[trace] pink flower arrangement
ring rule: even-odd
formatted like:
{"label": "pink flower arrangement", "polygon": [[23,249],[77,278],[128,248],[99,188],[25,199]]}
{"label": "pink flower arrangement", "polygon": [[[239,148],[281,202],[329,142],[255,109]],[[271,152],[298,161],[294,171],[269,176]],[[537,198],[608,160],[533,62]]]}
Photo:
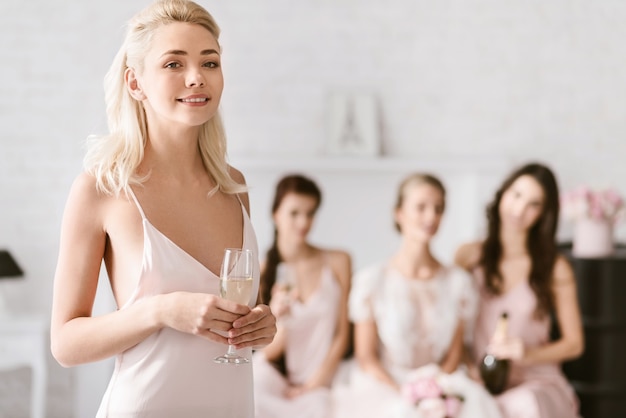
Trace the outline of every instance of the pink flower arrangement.
{"label": "pink flower arrangement", "polygon": [[624,200],[615,189],[594,190],[583,186],[562,194],[561,198],[561,202],[564,218],[574,221],[585,218],[601,221],[607,221],[613,224],[624,217],[625,211]]}
{"label": "pink flower arrangement", "polygon": [[420,411],[420,416],[426,418],[454,418],[458,416],[462,407],[463,397],[457,394],[446,393],[436,378],[437,377],[419,377],[409,380],[409,382],[403,386],[402,391],[404,397]]}

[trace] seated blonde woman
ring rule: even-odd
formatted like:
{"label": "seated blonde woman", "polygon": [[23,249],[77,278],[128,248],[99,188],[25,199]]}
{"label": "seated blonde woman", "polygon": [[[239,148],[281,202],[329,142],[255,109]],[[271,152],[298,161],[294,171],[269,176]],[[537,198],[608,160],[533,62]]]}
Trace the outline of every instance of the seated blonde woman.
{"label": "seated blonde woman", "polygon": [[[363,269],[354,276],[349,302],[350,315],[355,327],[355,354],[358,366],[353,369],[349,386],[336,389],[336,417],[371,417],[418,418],[450,416],[464,418],[499,418],[500,414],[493,399],[481,385],[468,378],[460,368],[465,336],[470,335],[477,299],[469,274],[461,269],[444,265],[435,258],[429,246],[437,232],[445,208],[445,191],[441,182],[431,175],[415,174],[406,178],[400,185],[393,218],[402,238],[400,246],[390,259]],[[447,402],[441,399],[441,393],[451,395]],[[457,398],[453,394],[463,398],[463,402],[451,402]]]}

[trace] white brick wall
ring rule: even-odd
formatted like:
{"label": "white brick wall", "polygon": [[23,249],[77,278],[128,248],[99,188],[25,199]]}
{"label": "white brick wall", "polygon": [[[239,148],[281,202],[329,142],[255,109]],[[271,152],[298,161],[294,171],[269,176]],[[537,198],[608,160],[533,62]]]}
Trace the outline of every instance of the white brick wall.
{"label": "white brick wall", "polygon": [[[380,96],[385,124],[385,149],[389,155],[413,156],[421,160],[453,158],[500,159],[511,165],[534,157],[552,163],[565,189],[586,180],[598,185],[613,184],[626,193],[626,166],[619,160],[626,155],[626,101],[626,80],[623,76],[626,53],[626,3],[620,0],[508,0],[386,0],[255,0],[221,1],[202,1],[214,14],[223,29],[224,63],[226,86],[223,104],[232,155],[263,158],[269,156],[324,156],[327,120],[326,101],[330,92],[337,89],[365,89]],[[150,1],[111,0],[104,2],[28,0],[0,2],[0,36],[4,60],[0,72],[0,247],[10,248],[27,272],[25,279],[0,283],[0,288],[14,311],[49,313],[51,285],[55,263],[60,218],[70,182],[80,169],[83,139],[90,133],[105,131],[102,79],[120,42],[123,22]],[[50,363],[50,416],[69,417],[73,408],[73,373]],[[626,235],[623,225],[618,232],[622,240]],[[17,379],[23,374],[13,373],[6,378]]]}

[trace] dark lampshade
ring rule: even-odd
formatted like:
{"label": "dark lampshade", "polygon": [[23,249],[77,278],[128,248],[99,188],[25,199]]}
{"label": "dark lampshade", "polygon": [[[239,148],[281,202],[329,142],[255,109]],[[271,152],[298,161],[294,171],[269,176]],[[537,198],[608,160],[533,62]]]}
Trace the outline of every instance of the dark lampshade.
{"label": "dark lampshade", "polygon": [[15,261],[11,255],[7,250],[0,250],[0,278],[12,277],[16,277],[23,276],[23,271]]}

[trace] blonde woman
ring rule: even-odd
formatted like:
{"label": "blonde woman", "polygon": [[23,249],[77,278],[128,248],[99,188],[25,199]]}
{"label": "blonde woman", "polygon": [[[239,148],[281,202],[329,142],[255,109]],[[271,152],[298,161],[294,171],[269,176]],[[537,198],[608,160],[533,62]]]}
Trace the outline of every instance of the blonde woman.
{"label": "blonde woman", "polygon": [[[494,399],[481,386],[466,376],[461,365],[463,348],[472,329],[477,297],[470,275],[458,267],[443,265],[431,252],[431,243],[437,232],[445,210],[445,190],[441,181],[429,174],[416,173],[405,178],[398,188],[393,220],[401,236],[400,245],[390,259],[374,264],[359,271],[354,277],[349,302],[350,317],[354,323],[355,332],[354,345],[358,366],[351,377],[349,390],[336,390],[337,417],[365,417],[422,418],[434,416],[450,416],[456,418],[500,418]],[[439,396],[438,389],[465,398],[459,410],[451,408],[451,403],[442,401]],[[425,400],[418,399],[426,394],[420,381],[435,389]],[[439,389],[432,384],[436,379]]]}
{"label": "blonde woman", "polygon": [[[220,365],[211,359],[224,353],[228,343],[250,356],[252,348],[270,344],[276,331],[274,318],[267,306],[257,304],[258,268],[254,283],[255,293],[246,306],[219,298],[217,276],[225,247],[249,248],[257,253],[256,238],[249,219],[249,204],[243,175],[226,163],[226,143],[218,111],[223,85],[218,27],[209,13],[194,2],[182,0],[162,0],[151,5],[131,19],[124,42],[105,79],[110,135],[93,140],[85,159],[85,172],[78,176],[71,189],[64,214],[54,288],[51,330],[52,353],[60,364],[67,367],[116,356],[116,367],[96,417],[253,417],[252,365]],[[92,313],[100,267],[103,259],[119,310],[95,318]]]}

